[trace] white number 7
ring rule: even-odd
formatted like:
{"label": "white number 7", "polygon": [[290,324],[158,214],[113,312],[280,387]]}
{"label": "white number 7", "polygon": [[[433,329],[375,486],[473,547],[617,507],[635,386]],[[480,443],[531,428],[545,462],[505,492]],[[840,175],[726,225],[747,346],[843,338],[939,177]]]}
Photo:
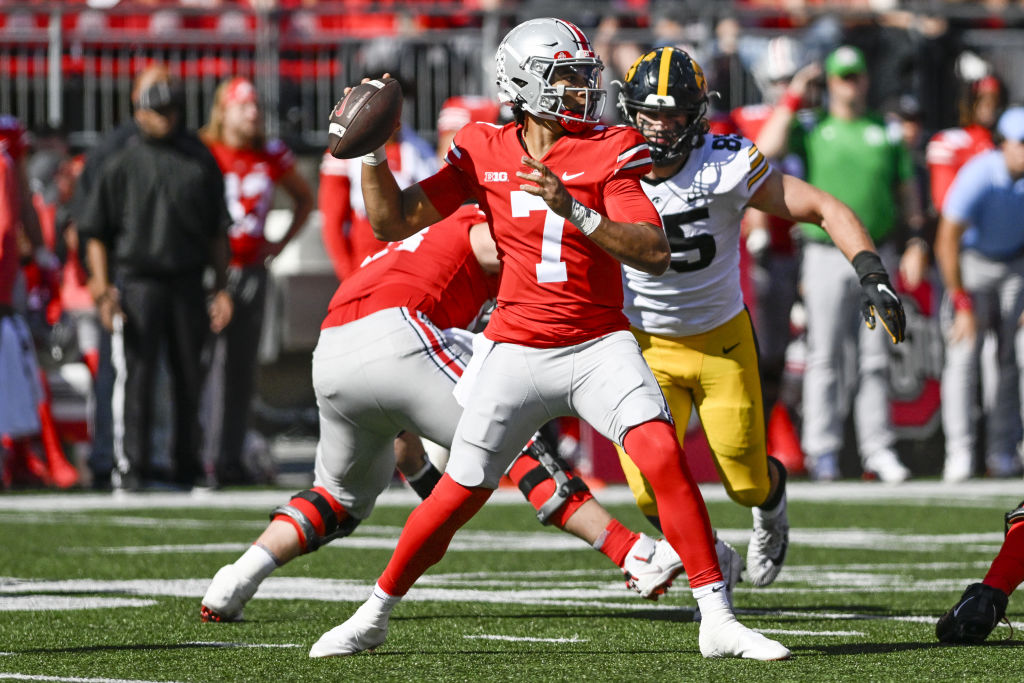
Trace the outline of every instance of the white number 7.
{"label": "white number 7", "polygon": [[564,230],[565,219],[551,211],[543,198],[520,190],[513,190],[510,197],[512,218],[524,218],[534,211],[544,211],[543,239],[540,263],[536,264],[536,276],[539,283],[563,282],[567,280],[566,262],[560,260],[562,239]]}

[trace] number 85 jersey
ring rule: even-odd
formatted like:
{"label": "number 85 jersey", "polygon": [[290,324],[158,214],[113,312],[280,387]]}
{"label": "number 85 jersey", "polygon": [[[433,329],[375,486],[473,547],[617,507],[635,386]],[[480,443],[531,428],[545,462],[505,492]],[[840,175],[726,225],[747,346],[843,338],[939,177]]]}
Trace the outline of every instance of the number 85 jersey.
{"label": "number 85 jersey", "polygon": [[706,332],[732,319],[744,308],[739,271],[740,225],[747,202],[772,171],[770,164],[751,141],[736,135],[709,135],[702,146],[694,149],[678,174],[659,182],[642,181],[643,189],[661,214],[672,254],[670,269],[660,276],[653,276],[626,266],[622,269],[626,289],[624,310],[632,326],[649,333],[671,336],[688,336]]}
{"label": "number 85 jersey", "polygon": [[[419,184],[437,211],[446,216],[465,200],[473,196],[486,214],[502,265],[496,307],[483,334],[490,340],[539,347],[561,347],[577,344],[629,326],[622,311],[623,295],[620,263],[563,218],[551,211],[543,199],[520,188],[529,182],[516,177],[517,172],[533,172],[521,159],[527,155],[514,122],[502,127],[473,122],[456,133],[443,170]],[[634,223],[644,222],[660,226],[658,213],[640,186],[639,178],[652,167],[648,145],[635,129],[623,126],[595,126],[589,131],[560,137],[539,161],[558,177],[571,195],[585,205],[615,221]]]}

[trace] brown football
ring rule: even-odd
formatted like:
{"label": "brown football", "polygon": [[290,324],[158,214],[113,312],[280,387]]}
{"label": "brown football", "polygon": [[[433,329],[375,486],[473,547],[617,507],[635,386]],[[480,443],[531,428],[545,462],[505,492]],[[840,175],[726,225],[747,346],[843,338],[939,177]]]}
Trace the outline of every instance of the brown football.
{"label": "brown football", "polygon": [[384,144],[400,123],[403,99],[400,84],[396,79],[386,78],[372,80],[353,87],[335,106],[330,115],[328,134],[328,145],[331,153],[335,158],[348,159],[363,156]]}

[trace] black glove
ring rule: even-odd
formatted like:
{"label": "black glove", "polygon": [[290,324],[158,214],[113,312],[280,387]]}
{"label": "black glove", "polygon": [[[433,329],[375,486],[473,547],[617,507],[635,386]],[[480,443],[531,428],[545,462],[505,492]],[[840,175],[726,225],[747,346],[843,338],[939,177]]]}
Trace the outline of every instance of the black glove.
{"label": "black glove", "polygon": [[878,255],[872,252],[862,251],[855,256],[852,262],[859,277],[863,293],[861,311],[865,321],[870,329],[875,329],[876,315],[895,344],[905,340],[906,316],[900,300],[896,294]]}

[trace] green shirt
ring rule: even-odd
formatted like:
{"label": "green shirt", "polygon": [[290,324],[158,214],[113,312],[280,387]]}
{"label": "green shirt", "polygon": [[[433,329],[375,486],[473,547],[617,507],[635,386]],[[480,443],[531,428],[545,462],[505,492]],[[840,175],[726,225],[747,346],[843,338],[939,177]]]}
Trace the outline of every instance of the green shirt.
{"label": "green shirt", "polygon": [[[894,229],[899,211],[898,185],[913,178],[912,160],[901,141],[889,139],[883,119],[875,114],[868,114],[850,122],[827,115],[811,128],[796,127],[791,137],[791,149],[805,161],[807,182],[833,195],[851,207],[864,224],[875,243],[882,243]],[[804,223],[799,226],[807,239],[820,242],[830,242],[825,231],[817,225]]]}

